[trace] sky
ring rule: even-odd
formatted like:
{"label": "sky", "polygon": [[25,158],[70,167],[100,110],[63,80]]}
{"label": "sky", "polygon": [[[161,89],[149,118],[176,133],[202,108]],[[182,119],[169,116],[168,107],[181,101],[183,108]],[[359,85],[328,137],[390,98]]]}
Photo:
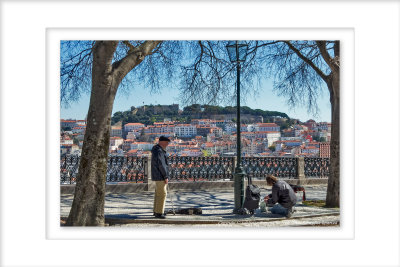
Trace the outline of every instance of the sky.
{"label": "sky", "polygon": [[[245,105],[253,109],[259,109],[271,111],[277,111],[286,113],[290,118],[299,119],[304,122],[310,119],[320,122],[331,122],[331,113],[330,108],[329,93],[327,89],[323,90],[318,100],[319,114],[316,116],[307,112],[307,107],[301,107],[291,108],[287,105],[285,97],[279,96],[272,89],[272,82],[266,80],[262,82],[258,97],[249,96],[245,101],[241,101],[241,106]],[[176,88],[163,88],[160,93],[150,94],[149,90],[138,85],[134,90],[130,91],[128,94],[118,91],[115,100],[112,114],[118,111],[123,111],[130,110],[131,106],[139,107],[138,106],[154,104],[153,105],[179,104],[180,110],[185,106],[179,99],[179,90]],[[89,106],[90,95],[83,94],[79,102],[72,103],[69,108],[61,107],[61,119],[85,119]]]}

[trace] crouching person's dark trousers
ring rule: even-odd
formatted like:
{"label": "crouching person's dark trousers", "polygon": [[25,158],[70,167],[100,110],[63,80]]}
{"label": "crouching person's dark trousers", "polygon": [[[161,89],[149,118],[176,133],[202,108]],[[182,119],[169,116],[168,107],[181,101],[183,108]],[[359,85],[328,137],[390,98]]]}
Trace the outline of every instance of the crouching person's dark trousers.
{"label": "crouching person's dark trousers", "polygon": [[283,207],[283,206],[278,203],[276,203],[276,204],[269,208],[269,209],[272,214],[276,214],[286,216],[288,215],[289,208],[292,209],[293,209],[293,206],[292,206],[288,208]]}

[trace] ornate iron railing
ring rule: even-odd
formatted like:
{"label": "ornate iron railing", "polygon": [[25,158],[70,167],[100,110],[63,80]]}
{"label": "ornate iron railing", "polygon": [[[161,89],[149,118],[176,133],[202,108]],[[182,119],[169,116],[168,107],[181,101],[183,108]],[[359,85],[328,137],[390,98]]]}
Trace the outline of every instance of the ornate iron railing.
{"label": "ornate iron railing", "polygon": [[66,156],[61,156],[60,163],[60,180],[61,184],[72,184],[76,182],[76,177],[78,173],[79,162],[80,158],[79,156],[69,155],[64,155]]}
{"label": "ornate iron railing", "polygon": [[259,179],[264,179],[269,173],[279,178],[285,178],[294,179],[298,177],[298,158],[280,157],[243,157],[242,160],[242,165],[245,172],[248,175],[252,178]]}
{"label": "ornate iron railing", "polygon": [[[112,156],[108,158],[108,166],[107,173],[106,182],[110,183],[115,182],[129,182],[140,183],[147,182],[147,173],[145,172],[145,168],[148,163],[148,159],[145,157],[141,158],[139,157],[117,156]],[[61,157],[60,164],[60,168],[61,184],[75,184],[78,172],[79,166],[80,156],[72,155],[65,155]]]}
{"label": "ornate iron railing", "polygon": [[[176,157],[170,156],[168,159],[170,168],[169,171],[171,182],[191,182],[204,181],[233,180],[235,161],[235,157]],[[279,178],[294,179],[298,178],[299,158],[289,157],[242,157],[242,165],[246,174],[255,179],[264,179],[266,175],[271,174]],[[108,160],[107,183],[120,182],[146,183],[151,175],[147,173],[149,161],[148,157],[111,156]],[[60,162],[60,180],[61,184],[71,184],[75,183],[78,172],[80,156],[62,155]],[[329,170],[330,162],[329,158],[304,158],[304,173],[306,178],[325,178],[329,176]]]}
{"label": "ornate iron railing", "polygon": [[330,159],[328,158],[317,158],[305,157],[304,160],[304,171],[305,177],[314,178],[325,178],[329,177]]}
{"label": "ornate iron railing", "polygon": [[169,171],[171,182],[177,181],[182,182],[189,181],[187,182],[200,181],[211,181],[231,179],[233,178],[233,173],[234,157],[168,157],[168,162],[170,167]]}
{"label": "ornate iron railing", "polygon": [[109,158],[108,163],[107,178],[106,182],[129,182],[142,183],[146,181],[147,175],[145,169],[148,163],[147,157],[141,157],[119,156],[113,156]]}

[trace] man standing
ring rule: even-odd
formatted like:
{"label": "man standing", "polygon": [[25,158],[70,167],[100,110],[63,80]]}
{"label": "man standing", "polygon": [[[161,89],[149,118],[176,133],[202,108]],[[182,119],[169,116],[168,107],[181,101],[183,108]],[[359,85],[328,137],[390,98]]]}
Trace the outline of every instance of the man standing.
{"label": "man standing", "polygon": [[[272,186],[272,193],[264,198],[265,203],[270,206],[271,206],[274,205],[270,212],[272,213],[284,215],[288,218],[290,218],[294,211],[293,207],[297,201],[296,195],[292,188],[289,184],[284,181],[279,180],[274,176],[268,175],[266,179],[268,186]],[[273,204],[279,203],[279,205],[275,205]]]}
{"label": "man standing", "polygon": [[152,148],[151,169],[152,180],[155,181],[156,186],[155,189],[154,207],[153,209],[155,218],[165,219],[164,211],[167,192],[168,179],[169,179],[168,165],[166,153],[166,148],[171,140],[164,136],[160,136],[158,144]]}

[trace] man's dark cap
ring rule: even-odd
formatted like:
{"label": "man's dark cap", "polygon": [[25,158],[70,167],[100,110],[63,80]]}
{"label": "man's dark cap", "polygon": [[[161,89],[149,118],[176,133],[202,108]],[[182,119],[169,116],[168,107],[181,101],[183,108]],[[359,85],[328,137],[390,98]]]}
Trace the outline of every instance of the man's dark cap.
{"label": "man's dark cap", "polygon": [[166,141],[170,142],[171,140],[168,138],[164,136],[160,136],[159,141]]}

